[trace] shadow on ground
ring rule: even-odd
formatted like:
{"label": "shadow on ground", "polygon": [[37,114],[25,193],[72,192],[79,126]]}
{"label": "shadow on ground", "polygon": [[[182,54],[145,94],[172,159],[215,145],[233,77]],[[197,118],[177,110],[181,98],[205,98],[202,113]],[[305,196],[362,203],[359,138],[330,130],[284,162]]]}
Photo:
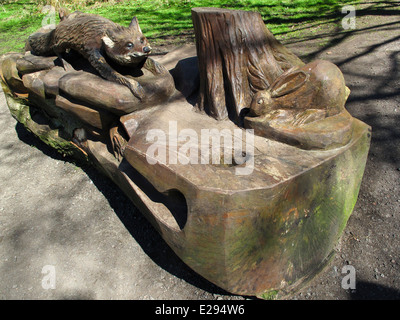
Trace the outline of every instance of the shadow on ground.
{"label": "shadow on ground", "polygon": [[94,184],[107,200],[110,206],[126,228],[143,250],[157,265],[171,274],[187,282],[196,287],[213,294],[226,295],[232,295],[213,284],[196,273],[185,264],[180,259],[165,242],[158,233],[128,198],[121,191],[115,183],[92,167],[84,163],[78,163],[75,159],[63,156],[47,145],[30,132],[26,130],[22,124],[16,123],[16,129],[17,135],[21,141],[39,150],[47,156],[59,161],[63,161],[72,163],[78,166],[84,171]]}
{"label": "shadow on ground", "polygon": [[349,290],[348,297],[352,300],[400,300],[400,291],[386,286],[373,283],[365,281],[358,281],[355,290]]}
{"label": "shadow on ground", "polygon": [[[388,243],[384,236],[389,231],[398,233],[392,229],[398,224],[399,215],[395,216],[390,220],[384,217],[388,209],[380,204],[384,203],[382,190],[393,188],[393,183],[400,174],[400,110],[400,54],[399,35],[400,21],[395,20],[399,11],[394,9],[400,2],[378,2],[370,2],[371,6],[356,13],[360,17],[383,15],[393,18],[389,21],[345,31],[339,26],[341,21],[337,19],[338,27],[332,32],[319,34],[291,40],[286,43],[292,47],[313,43],[312,50],[299,57],[306,62],[320,58],[329,51],[342,50],[331,55],[331,60],[341,68],[352,91],[346,106],[351,114],[372,127],[372,137],[370,153],[357,208],[361,213],[351,221],[352,228],[362,234],[367,225],[374,233],[374,246],[382,256],[381,260],[388,258],[379,250],[382,243]],[[143,250],[158,266],[177,277],[205,291],[216,294],[231,295],[197,274],[180,260],[151,225],[112,181],[91,167],[78,163],[95,185],[108,201],[118,217]],[[369,278],[357,281],[357,289],[348,292],[348,299],[362,300],[379,299],[400,299],[400,292],[396,287],[400,287],[397,282],[391,286],[374,282]],[[17,124],[16,130],[20,140],[40,150],[46,155],[58,160],[76,163],[73,159],[64,158],[27,131],[22,125]],[[398,256],[398,238],[387,245],[390,251],[386,255],[394,254]],[[350,50],[343,45],[352,38],[357,39],[359,46]],[[345,244],[344,253],[358,255],[349,244]],[[377,4],[386,5],[386,12],[379,13],[375,8]],[[383,217],[380,224],[371,224],[369,218]],[[389,33],[386,38],[374,37],[377,31]],[[398,204],[390,202],[391,210],[397,211]],[[385,173],[381,170],[389,170],[389,175],[382,179]],[[391,271],[396,279],[399,277],[397,271]],[[363,264],[368,267],[369,262],[365,260]],[[366,251],[370,250],[366,247],[362,248]]]}

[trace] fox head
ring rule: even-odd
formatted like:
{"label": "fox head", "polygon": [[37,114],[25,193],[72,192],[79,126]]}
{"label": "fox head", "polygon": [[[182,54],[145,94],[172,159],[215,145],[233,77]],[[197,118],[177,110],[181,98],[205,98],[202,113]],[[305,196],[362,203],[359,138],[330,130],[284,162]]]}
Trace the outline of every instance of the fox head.
{"label": "fox head", "polygon": [[134,16],[128,28],[120,26],[107,30],[106,34],[102,38],[103,43],[107,56],[116,62],[121,65],[134,65],[139,63],[150,54],[151,48],[146,38],[141,31],[137,18]]}

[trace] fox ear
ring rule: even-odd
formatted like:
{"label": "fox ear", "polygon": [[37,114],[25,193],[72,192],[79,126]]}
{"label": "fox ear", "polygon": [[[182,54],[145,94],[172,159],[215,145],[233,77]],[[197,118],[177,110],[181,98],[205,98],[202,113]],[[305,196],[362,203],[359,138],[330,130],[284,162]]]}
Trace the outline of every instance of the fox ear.
{"label": "fox ear", "polygon": [[109,48],[113,48],[115,45],[114,41],[112,40],[111,40],[107,35],[103,37],[102,40],[105,45]]}
{"label": "fox ear", "polygon": [[133,17],[129,26],[130,29],[133,29],[140,33],[142,33],[142,32],[139,25],[138,20],[136,17]]}

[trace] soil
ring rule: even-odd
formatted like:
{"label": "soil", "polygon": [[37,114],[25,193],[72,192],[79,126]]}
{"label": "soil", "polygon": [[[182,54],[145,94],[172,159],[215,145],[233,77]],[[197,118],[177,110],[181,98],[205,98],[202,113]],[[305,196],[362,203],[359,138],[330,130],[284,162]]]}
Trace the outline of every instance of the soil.
{"label": "soil", "polygon": [[[0,136],[0,299],[118,299],[239,300],[249,298],[229,294],[196,274],[177,257],[143,216],[112,182],[95,170],[65,158],[42,143],[11,117],[1,92],[0,99],[0,121],[2,129]],[[296,37],[277,37],[305,62],[317,59],[329,60],[339,66],[351,91],[346,107],[351,114],[372,127],[372,142],[357,203],[330,264],[319,274],[289,299],[311,300],[400,299],[400,40],[399,1],[384,1],[379,8],[371,1],[357,9],[355,29],[344,30],[340,22],[326,26],[304,26],[293,31]],[[356,289],[345,289],[342,285],[346,275],[343,268],[349,265],[355,268]],[[46,265],[55,272],[54,287],[48,287]],[[159,51],[173,47],[167,45]],[[188,42],[192,42],[192,37],[188,36]]]}

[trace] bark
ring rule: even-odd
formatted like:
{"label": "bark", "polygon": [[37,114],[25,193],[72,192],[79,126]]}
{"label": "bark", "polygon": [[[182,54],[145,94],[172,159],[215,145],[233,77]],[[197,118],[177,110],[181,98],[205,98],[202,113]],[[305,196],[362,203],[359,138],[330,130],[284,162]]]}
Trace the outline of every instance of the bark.
{"label": "bark", "polygon": [[199,61],[200,77],[200,92],[197,106],[200,110],[204,111],[218,120],[223,120],[228,117],[239,125],[241,109],[249,107],[253,96],[255,92],[268,89],[272,82],[285,71],[294,66],[304,65],[300,59],[286,49],[267,29],[259,13],[255,12],[214,8],[192,8],[192,17],[196,39],[196,48]]}

